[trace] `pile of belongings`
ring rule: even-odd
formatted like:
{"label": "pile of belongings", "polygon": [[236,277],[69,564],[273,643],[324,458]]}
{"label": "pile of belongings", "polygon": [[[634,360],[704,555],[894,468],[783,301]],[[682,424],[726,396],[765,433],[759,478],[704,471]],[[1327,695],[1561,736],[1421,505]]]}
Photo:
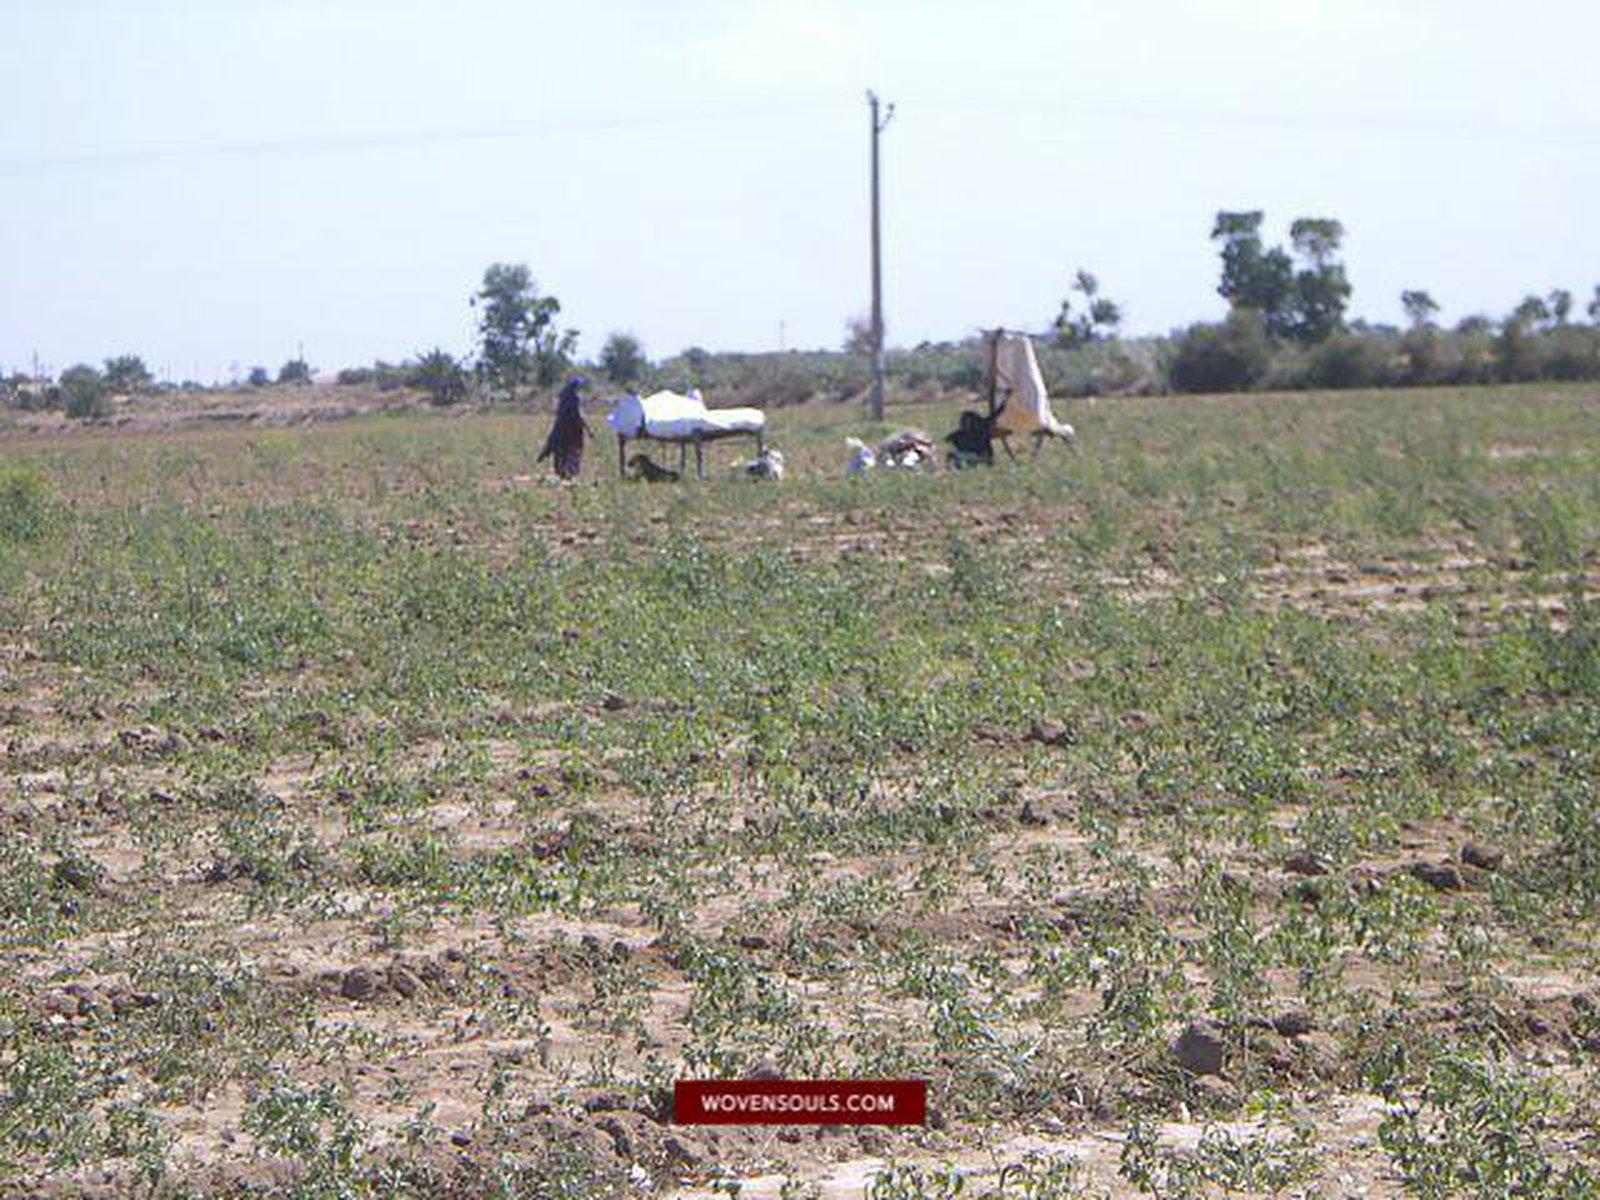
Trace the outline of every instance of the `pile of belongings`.
{"label": "pile of belongings", "polygon": [[856,475],[875,468],[914,470],[937,466],[937,451],[934,443],[928,435],[913,429],[905,429],[870,446],[856,437],[847,437],[846,442],[852,456],[847,468],[847,474]]}

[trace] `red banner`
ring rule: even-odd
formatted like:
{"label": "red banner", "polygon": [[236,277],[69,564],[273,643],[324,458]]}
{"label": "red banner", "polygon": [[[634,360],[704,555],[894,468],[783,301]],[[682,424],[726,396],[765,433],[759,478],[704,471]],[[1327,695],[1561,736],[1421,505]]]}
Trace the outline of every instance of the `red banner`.
{"label": "red banner", "polygon": [[718,1125],[771,1124],[794,1125],[920,1125],[926,1121],[926,1081],[798,1080],[677,1081],[674,1091],[674,1119],[676,1123]]}

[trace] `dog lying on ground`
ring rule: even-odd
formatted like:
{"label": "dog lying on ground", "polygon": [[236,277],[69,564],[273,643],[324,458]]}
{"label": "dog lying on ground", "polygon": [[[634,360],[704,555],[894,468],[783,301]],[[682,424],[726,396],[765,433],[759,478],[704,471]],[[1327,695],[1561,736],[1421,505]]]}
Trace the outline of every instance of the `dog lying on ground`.
{"label": "dog lying on ground", "polygon": [[680,472],[656,464],[648,455],[641,452],[631,456],[628,462],[634,478],[651,483],[676,482],[680,481]]}

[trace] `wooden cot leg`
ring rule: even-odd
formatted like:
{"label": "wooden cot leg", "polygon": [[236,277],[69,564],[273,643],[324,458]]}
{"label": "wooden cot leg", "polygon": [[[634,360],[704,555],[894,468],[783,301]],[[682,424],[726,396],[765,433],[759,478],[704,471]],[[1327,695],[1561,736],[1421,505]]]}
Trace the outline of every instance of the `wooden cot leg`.
{"label": "wooden cot leg", "polygon": [[1015,453],[1010,444],[1008,437],[1003,437],[999,439],[1012,463],[1018,461]]}
{"label": "wooden cot leg", "polygon": [[694,440],[694,447],[696,463],[696,474],[697,480],[704,480],[702,445],[700,437],[696,436]]}
{"label": "wooden cot leg", "polygon": [[619,473],[619,478],[626,478],[626,438],[620,434],[618,436],[618,445],[619,455],[618,459]]}
{"label": "wooden cot leg", "polygon": [[687,461],[687,443],[683,441],[679,441],[680,456],[679,471],[680,477],[685,473]]}

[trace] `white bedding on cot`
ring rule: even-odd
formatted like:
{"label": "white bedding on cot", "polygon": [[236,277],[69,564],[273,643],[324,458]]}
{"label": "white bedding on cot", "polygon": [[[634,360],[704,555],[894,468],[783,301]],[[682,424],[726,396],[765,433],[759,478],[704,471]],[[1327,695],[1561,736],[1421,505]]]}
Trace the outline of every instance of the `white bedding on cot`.
{"label": "white bedding on cot", "polygon": [[734,433],[757,433],[765,427],[765,413],[755,408],[708,409],[698,388],[685,395],[663,390],[644,397],[631,394],[624,396],[606,417],[607,424],[617,433],[628,438],[647,437],[665,440],[689,440],[695,436]]}

